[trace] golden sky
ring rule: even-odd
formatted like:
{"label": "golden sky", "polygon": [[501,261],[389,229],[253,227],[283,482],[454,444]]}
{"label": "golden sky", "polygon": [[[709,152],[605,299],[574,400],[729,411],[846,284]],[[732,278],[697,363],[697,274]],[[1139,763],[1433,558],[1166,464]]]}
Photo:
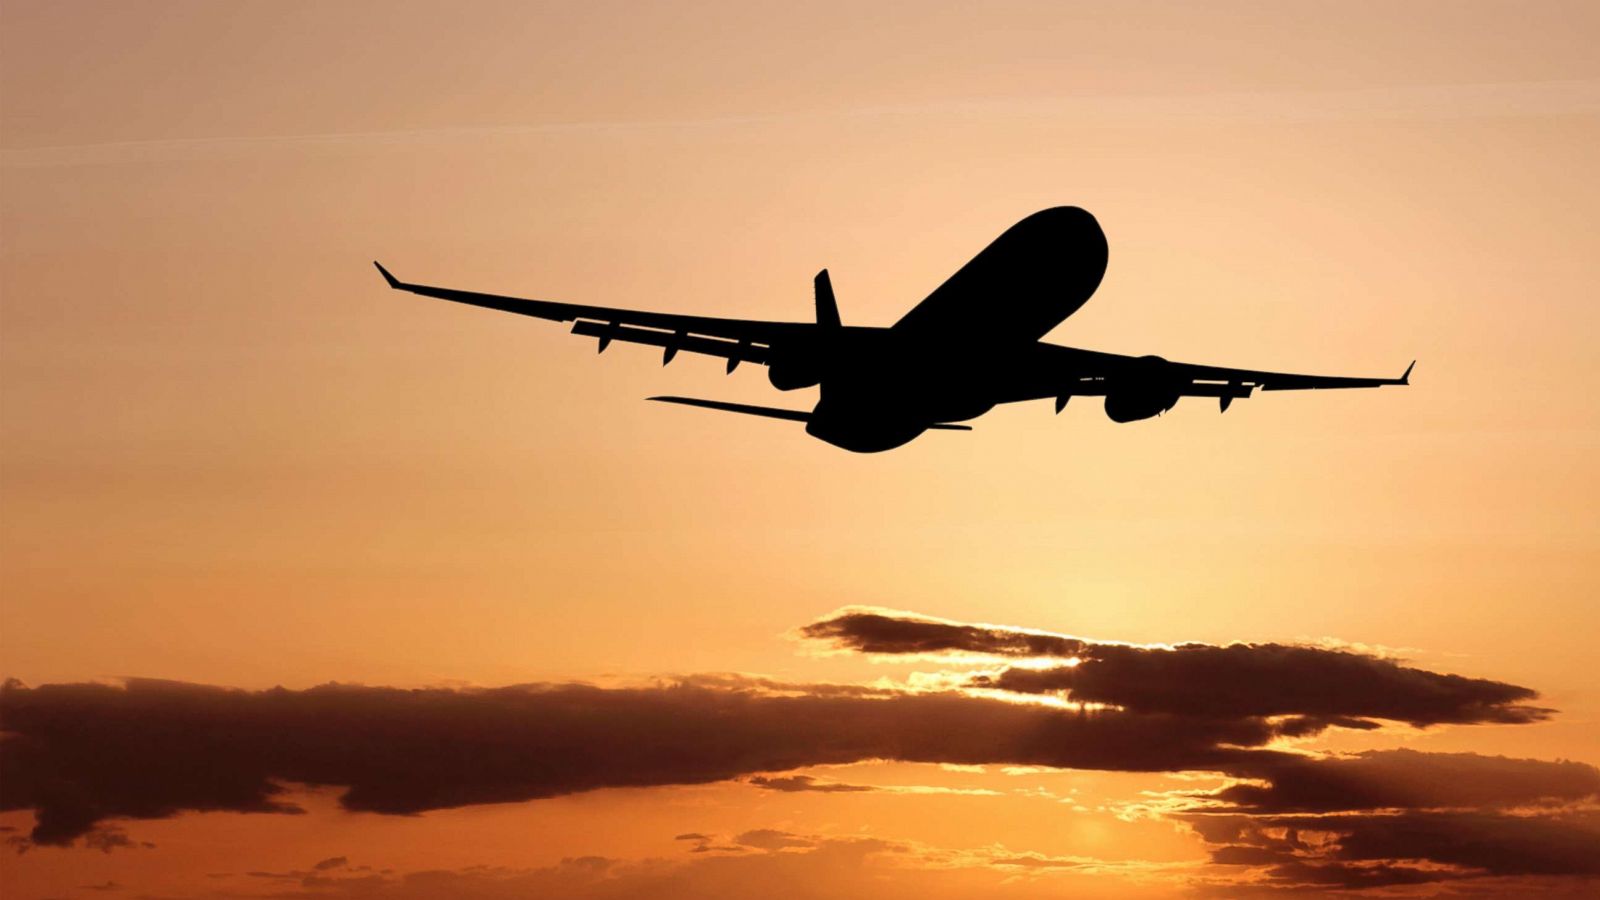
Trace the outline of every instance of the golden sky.
{"label": "golden sky", "polygon": [[[1400,893],[1592,890],[1600,701],[1592,670],[1600,548],[1595,284],[1600,283],[1600,8],[1592,3],[104,3],[0,2],[0,678],[0,822],[7,897],[91,896],[93,886],[146,896],[745,896],[752,882],[823,896],[1125,896],[1343,885]],[[388,291],[370,260],[409,280],[579,303],[758,319],[809,320],[812,275],[829,267],[846,324],[890,324],[1009,224],[1063,203],[1093,211],[1112,248],[1100,292],[1049,339],[1074,346],[1249,368],[1389,377],[1419,359],[1410,388],[1256,395],[1219,416],[1214,401],[1188,398],[1163,418],[1116,426],[1091,398],[1015,405],[885,454],[857,456],[808,438],[797,425],[641,402],[660,393],[798,407],[816,394],[777,395],[760,369],[618,345],[602,357],[563,326]],[[979,623],[1085,638],[1087,656],[960,645],[913,652],[856,645],[838,609],[891,609],[885,628]],[[1001,670],[1058,671],[1071,657],[1123,689],[1149,665],[1165,673],[1151,695],[1000,687]],[[1221,686],[1207,656],[1242,661],[1272,703],[1194,713]],[[1485,795],[1387,796],[1373,784],[1485,784]],[[1322,777],[1338,802],[1282,800]],[[80,820],[39,840],[46,808]],[[1416,818],[1407,857],[1382,841]]]}

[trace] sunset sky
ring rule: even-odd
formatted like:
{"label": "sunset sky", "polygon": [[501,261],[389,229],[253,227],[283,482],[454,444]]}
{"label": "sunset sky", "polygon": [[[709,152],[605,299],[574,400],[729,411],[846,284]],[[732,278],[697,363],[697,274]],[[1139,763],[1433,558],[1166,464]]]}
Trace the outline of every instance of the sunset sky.
{"label": "sunset sky", "polygon": [[[0,679],[0,888],[7,897],[1119,897],[1351,889],[1380,894],[1589,895],[1600,872],[1600,691],[1595,676],[1600,508],[1600,5],[1590,2],[976,3],[0,2]],[[1162,418],[1117,426],[1093,399],[1017,404],[881,455],[854,455],[807,437],[799,425],[642,402],[665,393],[799,408],[816,393],[777,394],[761,369],[618,344],[602,356],[565,326],[388,291],[370,261],[413,281],[587,304],[755,319],[810,320],[812,275],[828,267],[846,324],[889,325],[1012,222],[1057,204],[1089,209],[1107,233],[1111,263],[1098,293],[1048,339],[1073,346],[1264,370],[1392,377],[1419,359],[1409,388],[1255,395],[1219,416],[1214,399],[1187,399]]]}

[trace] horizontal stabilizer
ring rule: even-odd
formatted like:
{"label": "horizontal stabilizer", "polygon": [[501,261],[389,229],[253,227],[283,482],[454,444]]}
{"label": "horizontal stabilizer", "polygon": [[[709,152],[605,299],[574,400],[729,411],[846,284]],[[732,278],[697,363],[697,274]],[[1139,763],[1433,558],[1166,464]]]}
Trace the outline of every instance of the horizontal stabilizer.
{"label": "horizontal stabilizer", "polygon": [[658,396],[647,398],[652,401],[671,403],[729,412],[802,422],[808,422],[811,418],[811,412],[784,409],[695,398],[672,396]]}
{"label": "horizontal stabilizer", "polygon": [[[813,416],[810,412],[696,398],[673,396],[658,396],[647,398],[652,401],[671,403],[708,409],[800,422],[809,422]],[[971,431],[971,426],[943,423],[927,426],[932,430]]]}

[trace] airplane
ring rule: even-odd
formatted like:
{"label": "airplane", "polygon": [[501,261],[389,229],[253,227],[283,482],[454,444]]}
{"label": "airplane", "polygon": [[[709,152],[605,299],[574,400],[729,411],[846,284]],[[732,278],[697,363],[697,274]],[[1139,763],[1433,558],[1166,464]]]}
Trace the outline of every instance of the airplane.
{"label": "airplane", "polygon": [[1221,411],[1255,391],[1360,388],[1408,384],[1414,361],[1399,378],[1363,378],[1291,374],[1173,362],[1156,355],[1130,356],[1045,343],[1040,339],[1089,300],[1101,282],[1108,260],[1107,240],[1095,217],[1079,207],[1062,206],[1039,211],[1014,224],[891,327],[843,325],[827,269],[814,278],[815,322],[780,322],[638,311],[473,292],[401,282],[379,263],[374,263],[391,288],[455,302],[572,324],[572,333],[596,339],[601,353],[614,341],[662,347],[664,366],[682,350],[725,359],[728,374],[745,362],[766,366],[769,383],[782,392],[820,385],[820,401],[809,411],[677,396],[657,396],[648,400],[804,423],[807,434],[846,450],[866,454],[902,446],[929,430],[972,430],[963,424],[1002,404],[1052,398],[1058,414],[1073,396],[1103,396],[1105,414],[1118,424],[1160,416],[1186,396],[1218,398]]}

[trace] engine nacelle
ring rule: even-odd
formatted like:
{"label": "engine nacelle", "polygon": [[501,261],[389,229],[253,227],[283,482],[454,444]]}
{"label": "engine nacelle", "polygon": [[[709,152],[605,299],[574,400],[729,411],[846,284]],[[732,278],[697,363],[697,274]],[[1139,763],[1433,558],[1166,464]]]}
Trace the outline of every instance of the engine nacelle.
{"label": "engine nacelle", "polygon": [[1114,378],[1106,394],[1104,408],[1108,417],[1115,422],[1124,423],[1155,417],[1173,408],[1181,397],[1182,383],[1172,374],[1166,361],[1159,356],[1147,356],[1139,359],[1131,370]]}
{"label": "engine nacelle", "polygon": [[782,391],[787,391],[814,386],[820,383],[820,374],[815,367],[792,361],[777,360],[770,364],[768,370],[768,378],[773,387]]}

